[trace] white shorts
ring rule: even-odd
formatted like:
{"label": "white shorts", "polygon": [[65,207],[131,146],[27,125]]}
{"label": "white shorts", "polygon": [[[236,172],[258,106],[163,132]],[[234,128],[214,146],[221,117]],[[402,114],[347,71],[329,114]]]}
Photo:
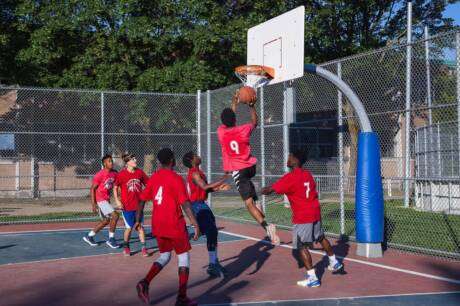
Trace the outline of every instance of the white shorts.
{"label": "white shorts", "polygon": [[97,203],[99,210],[99,215],[101,218],[102,219],[110,218],[112,213],[114,212],[114,209],[111,204],[107,201],[100,201],[102,202],[97,202]]}

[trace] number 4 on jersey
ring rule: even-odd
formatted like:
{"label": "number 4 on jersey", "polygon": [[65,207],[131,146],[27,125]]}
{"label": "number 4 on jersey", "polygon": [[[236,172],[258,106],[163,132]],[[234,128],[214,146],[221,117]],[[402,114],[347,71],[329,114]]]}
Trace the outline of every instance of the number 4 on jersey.
{"label": "number 4 on jersey", "polygon": [[154,199],[156,200],[158,205],[161,205],[163,198],[163,188],[164,187],[160,186]]}

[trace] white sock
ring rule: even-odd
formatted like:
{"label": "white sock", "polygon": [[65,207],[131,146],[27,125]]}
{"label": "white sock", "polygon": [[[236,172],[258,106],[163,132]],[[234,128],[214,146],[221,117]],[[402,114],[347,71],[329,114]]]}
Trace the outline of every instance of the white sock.
{"label": "white sock", "polygon": [[93,231],[90,231],[88,234],[89,237],[93,237],[97,234]]}
{"label": "white sock", "polygon": [[337,261],[336,256],[334,255],[330,256],[328,256],[329,258],[329,264],[335,264]]}
{"label": "white sock", "polygon": [[113,232],[109,232],[109,238],[114,238],[115,233]]}
{"label": "white sock", "polygon": [[308,270],[307,273],[310,278],[312,278],[316,279],[317,277],[315,271],[315,269],[310,269],[312,270]]}
{"label": "white sock", "polygon": [[209,256],[209,260],[210,264],[216,264],[217,262],[217,251],[208,251]]}

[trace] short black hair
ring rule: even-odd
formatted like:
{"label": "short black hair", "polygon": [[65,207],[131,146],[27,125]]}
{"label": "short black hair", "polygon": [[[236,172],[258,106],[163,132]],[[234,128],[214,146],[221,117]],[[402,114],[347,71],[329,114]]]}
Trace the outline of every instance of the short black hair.
{"label": "short black hair", "polygon": [[126,153],[122,155],[122,160],[126,163],[130,161],[131,159],[135,158],[135,155],[134,154]]}
{"label": "short black hair", "polygon": [[192,151],[189,151],[184,155],[182,160],[185,167],[190,168],[192,168],[192,161],[195,155],[196,154]]}
{"label": "short black hair", "polygon": [[162,165],[166,165],[170,164],[171,161],[174,160],[174,155],[173,151],[169,148],[163,148],[158,152],[157,157],[158,161],[159,160]]}
{"label": "short black hair", "polygon": [[221,120],[224,125],[228,127],[232,127],[236,125],[236,115],[234,111],[230,108],[226,108],[222,111],[221,116]]}
{"label": "short black hair", "polygon": [[299,160],[300,166],[302,166],[308,159],[308,150],[304,148],[300,149],[296,149],[291,152],[291,154]]}
{"label": "short black hair", "polygon": [[106,160],[110,158],[112,158],[112,155],[108,154],[107,154],[103,156],[101,160],[103,164],[105,161]]}

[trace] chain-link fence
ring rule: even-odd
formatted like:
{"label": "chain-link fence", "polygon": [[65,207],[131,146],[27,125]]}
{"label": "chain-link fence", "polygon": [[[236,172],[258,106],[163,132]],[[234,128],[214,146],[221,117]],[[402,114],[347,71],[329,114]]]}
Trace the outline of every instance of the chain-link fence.
{"label": "chain-link fence", "polygon": [[[23,88],[0,88],[0,223],[40,222],[95,219],[90,209],[89,189],[92,177],[101,167],[101,156],[108,153],[113,155],[116,169],[123,167],[121,156],[125,151],[137,155],[139,167],[149,174],[155,169],[155,155],[161,147],[170,146],[179,156],[190,150],[195,150],[197,145],[196,122],[196,95],[181,95],[144,93],[98,92],[94,91]],[[187,171],[179,164],[178,171],[183,174]]]}
{"label": "chain-link fence", "polygon": [[[222,175],[221,151],[216,134],[222,109],[229,106],[233,94],[240,84],[215,90],[199,92],[195,95],[103,92],[90,91],[0,88],[0,198],[0,223],[75,220],[90,218],[88,193],[91,177],[99,169],[101,153],[113,153],[117,168],[121,167],[120,155],[127,150],[135,154],[146,173],[154,171],[154,154],[165,145],[174,149],[179,161],[185,152],[195,149],[202,157],[202,167],[211,182]],[[446,257],[460,257],[460,178],[459,174],[460,120],[460,32],[451,32],[407,45],[396,45],[320,65],[326,69],[337,74],[354,89],[363,102],[373,128],[379,134],[381,147],[381,169],[385,199],[385,241],[387,246]],[[309,148],[309,160],[305,166],[316,176],[325,230],[332,235],[355,237],[354,206],[357,139],[360,127],[355,112],[345,97],[331,84],[315,75],[306,75],[300,79],[259,89],[257,111],[261,120],[251,139],[252,151],[258,160],[255,184],[257,189],[275,182],[286,172],[287,152],[298,147]],[[209,199],[217,216],[238,220],[252,220],[234,189],[227,192],[216,193]],[[268,219],[282,227],[290,227],[290,209],[284,198],[277,196],[262,196],[260,201]],[[249,120],[247,106],[241,105],[236,112],[240,123]],[[185,170],[178,161],[178,171],[184,174]]]}
{"label": "chain-link fence", "polygon": [[[388,246],[446,257],[460,257],[460,223],[459,130],[458,109],[460,101],[459,75],[460,33],[451,32],[408,45],[398,45],[323,64],[322,67],[338,75],[352,87],[363,102],[373,128],[379,135],[381,147],[381,169],[385,199],[385,242]],[[310,159],[305,166],[314,174],[318,186],[325,230],[331,234],[355,237],[354,204],[357,140],[360,126],[351,104],[329,83],[318,76],[306,75],[292,82],[265,87],[258,92],[258,111],[262,122],[252,138],[253,153],[258,159],[258,175],[255,181],[256,187],[273,183],[284,173],[287,151],[297,147],[308,148]],[[219,216],[234,219],[252,220],[236,193],[213,195],[213,208]],[[272,196],[261,199],[267,218],[281,226],[289,227],[291,212],[283,197]],[[218,120],[217,115],[224,106],[228,106],[236,86],[209,92],[212,117],[212,132],[216,129]],[[221,174],[220,149],[217,139],[211,138],[212,180]],[[237,115],[240,122],[247,120],[247,110],[242,106]],[[411,54],[409,70],[407,63],[407,54]]]}

